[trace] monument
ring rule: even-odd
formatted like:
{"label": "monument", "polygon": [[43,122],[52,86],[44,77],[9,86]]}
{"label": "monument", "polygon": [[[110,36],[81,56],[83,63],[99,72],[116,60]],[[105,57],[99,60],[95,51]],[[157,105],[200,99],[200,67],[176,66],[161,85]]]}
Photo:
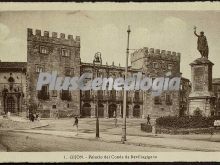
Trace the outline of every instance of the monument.
{"label": "monument", "polygon": [[189,96],[189,115],[195,115],[210,116],[214,114],[214,99],[215,99],[214,95],[212,91],[212,67],[214,64],[209,60],[208,59],[208,52],[209,54],[208,44],[207,40],[204,34],[204,32],[200,32],[199,36],[196,32],[196,26],[194,29],[194,33],[198,38],[197,45],[198,43],[197,48],[201,55],[201,57],[195,60],[191,63],[190,62],[191,70],[191,76],[192,88],[191,92]]}

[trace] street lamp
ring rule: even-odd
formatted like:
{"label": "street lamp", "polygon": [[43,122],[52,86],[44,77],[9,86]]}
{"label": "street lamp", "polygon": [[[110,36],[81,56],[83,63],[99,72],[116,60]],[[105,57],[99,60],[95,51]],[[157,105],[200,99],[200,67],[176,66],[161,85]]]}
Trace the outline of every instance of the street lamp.
{"label": "street lamp", "polygon": [[[124,87],[124,91],[123,104],[123,119],[122,134],[122,138],[121,140],[123,144],[126,140],[126,117],[127,101],[127,93]],[[126,55],[126,59],[125,74],[125,80],[127,77],[128,69],[128,65],[129,49],[129,39],[131,30],[130,29],[130,24],[128,27],[127,34],[128,32],[127,43]]]}
{"label": "street lamp", "polygon": [[[93,78],[94,77],[96,77],[94,76],[98,77],[98,72],[99,68],[102,64],[102,61],[101,54],[102,53],[98,52],[96,53],[95,54],[93,62],[94,74]],[[96,101],[94,99],[94,102],[96,102],[96,134],[96,138],[99,138],[99,121],[98,106],[99,106],[98,103],[99,103],[98,96],[98,89],[97,92]]]}

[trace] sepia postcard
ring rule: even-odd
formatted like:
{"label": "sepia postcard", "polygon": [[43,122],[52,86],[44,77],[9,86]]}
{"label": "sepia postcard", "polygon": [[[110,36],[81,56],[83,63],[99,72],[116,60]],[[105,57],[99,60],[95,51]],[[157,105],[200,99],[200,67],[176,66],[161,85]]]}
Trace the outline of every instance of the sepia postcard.
{"label": "sepia postcard", "polygon": [[167,3],[71,3],[0,3],[0,152],[0,162],[145,162],[202,161],[220,161],[220,53],[220,2]]}

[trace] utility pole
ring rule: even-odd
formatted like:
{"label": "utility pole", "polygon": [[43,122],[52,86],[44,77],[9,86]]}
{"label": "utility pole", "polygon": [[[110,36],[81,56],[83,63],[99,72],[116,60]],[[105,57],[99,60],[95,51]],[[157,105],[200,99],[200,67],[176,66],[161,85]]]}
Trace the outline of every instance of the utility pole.
{"label": "utility pole", "polygon": [[[100,90],[97,90],[96,95],[96,99],[94,99],[94,103],[96,103],[96,109],[95,107],[96,111],[95,109],[96,113],[96,138],[97,138],[101,137],[99,135],[99,95],[98,91]],[[97,79],[98,75],[98,72],[99,68],[102,64],[102,62],[101,53],[99,52],[97,52],[94,57],[93,64],[94,72]]]}
{"label": "utility pole", "polygon": [[[123,119],[122,134],[122,138],[121,140],[123,144],[126,140],[126,117],[127,101],[127,92],[124,87],[123,103]],[[131,30],[130,29],[130,24],[128,27],[127,34],[128,32],[127,43],[126,55],[126,59],[125,74],[125,79],[127,78],[128,70],[128,65],[129,49],[129,38]]]}

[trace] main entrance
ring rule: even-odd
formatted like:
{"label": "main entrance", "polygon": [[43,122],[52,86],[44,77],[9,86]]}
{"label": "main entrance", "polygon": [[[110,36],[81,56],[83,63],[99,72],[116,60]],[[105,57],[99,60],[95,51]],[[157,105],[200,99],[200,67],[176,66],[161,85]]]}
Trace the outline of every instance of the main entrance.
{"label": "main entrance", "polygon": [[89,103],[85,103],[84,105],[83,103],[82,112],[81,113],[82,117],[91,117],[91,105]]}
{"label": "main entrance", "polygon": [[15,112],[15,101],[13,97],[8,97],[7,100],[7,108],[6,112],[16,113]]}
{"label": "main entrance", "polygon": [[135,105],[133,111],[133,117],[138,118],[140,117],[140,106],[139,105]]}
{"label": "main entrance", "polygon": [[115,114],[116,116],[116,110],[117,106],[115,104],[111,104],[110,106],[109,104],[109,111],[108,109],[109,118],[113,118],[114,116]]}

